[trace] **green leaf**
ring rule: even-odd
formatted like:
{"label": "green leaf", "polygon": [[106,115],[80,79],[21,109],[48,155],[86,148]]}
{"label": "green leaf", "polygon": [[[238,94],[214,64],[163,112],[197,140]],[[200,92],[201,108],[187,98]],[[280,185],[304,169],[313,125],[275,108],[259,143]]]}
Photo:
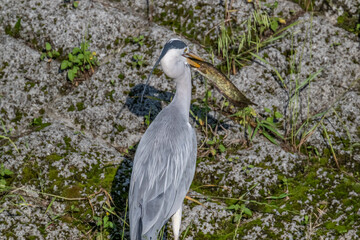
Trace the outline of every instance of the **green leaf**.
{"label": "green leaf", "polygon": [[78,1],[74,1],[73,6],[75,7],[73,8],[77,8],[79,3]]}
{"label": "green leaf", "polygon": [[81,63],[81,62],[77,56],[74,56],[73,59],[72,63],[73,62],[78,64]]}
{"label": "green leaf", "polygon": [[68,71],[68,77],[71,82],[73,81],[75,77],[75,73],[73,69],[72,69]]}
{"label": "green leaf", "polygon": [[6,187],[6,180],[2,178],[0,180],[0,189],[2,189]]}
{"label": "green leaf", "polygon": [[74,58],[73,54],[69,53],[68,56],[70,62],[74,62]]}
{"label": "green leaf", "polygon": [[41,61],[42,60],[46,57],[46,53],[42,53],[40,57]]}
{"label": "green leaf", "polygon": [[56,58],[60,56],[60,53],[59,52],[54,50],[53,52],[52,52],[54,57]]}
{"label": "green leaf", "polygon": [[103,219],[99,218],[96,224],[97,226],[101,226],[102,224],[102,220]]}
{"label": "green leaf", "polygon": [[243,212],[247,215],[251,217],[252,215],[252,211],[249,209],[245,207],[243,210]]}
{"label": "green leaf", "polygon": [[63,60],[61,64],[61,70],[65,70],[68,66],[68,62],[69,63],[67,60]]}
{"label": "green leaf", "polygon": [[270,199],[274,200],[286,198],[286,197],[290,195],[287,193],[283,193],[278,196],[272,196],[266,197],[266,199]]}
{"label": "green leaf", "polygon": [[84,51],[85,58],[89,60],[91,55],[91,52],[89,51]]}
{"label": "green leaf", "polygon": [[263,127],[269,130],[276,135],[282,139],[284,139],[284,138],[273,126],[269,125],[263,125]]}
{"label": "green leaf", "polygon": [[45,215],[47,213],[56,199],[56,197],[53,197],[45,212]]}
{"label": "green leaf", "polygon": [[220,152],[222,153],[226,151],[226,149],[224,145],[220,144],[219,147]]}
{"label": "green leaf", "polygon": [[262,133],[268,140],[277,145],[278,145],[277,141],[270,135],[265,131],[262,132]]}
{"label": "green leaf", "polygon": [[78,57],[79,60],[83,60],[84,59],[84,55],[80,53],[77,57]]}
{"label": "green leaf", "polygon": [[260,127],[260,124],[258,123],[251,136],[250,141],[252,142],[258,131]]}
{"label": "green leaf", "polygon": [[32,122],[33,127],[34,126],[37,126],[42,125],[42,118],[34,118]]}
{"label": "green leaf", "polygon": [[[276,126],[277,128],[276,123],[273,122],[273,118],[267,118],[268,119],[267,120],[263,120],[262,120],[260,124],[262,125],[260,126],[266,126],[264,127],[268,126],[276,128]],[[269,121],[266,121],[268,120],[269,119]]]}
{"label": "green leaf", "polygon": [[279,26],[278,21],[276,18],[273,18],[270,24],[270,27],[275,33],[276,31],[277,30]]}
{"label": "green leaf", "polygon": [[13,32],[14,36],[18,36],[21,29],[21,19],[20,17],[14,26],[14,28]]}
{"label": "green leaf", "polygon": [[50,51],[52,48],[50,44],[51,43],[46,42],[46,47],[45,45],[46,51]]}
{"label": "green leaf", "polygon": [[283,116],[280,112],[276,111],[274,115],[276,119],[279,119],[283,117]]}
{"label": "green leaf", "polygon": [[210,149],[210,153],[214,156],[216,155],[217,151],[214,149]]}
{"label": "green leaf", "polygon": [[54,57],[53,56],[52,52],[48,52],[48,57],[50,58]]}
{"label": "green leaf", "polygon": [[109,220],[108,216],[105,216],[103,219],[104,225],[107,225],[108,220]]}
{"label": "green leaf", "polygon": [[229,210],[233,210],[238,211],[236,210],[240,209],[240,205],[236,204],[234,205],[232,205],[226,208]]}
{"label": "green leaf", "polygon": [[267,123],[273,123],[273,117],[267,117],[266,120]]}
{"label": "green leaf", "polygon": [[304,219],[305,224],[308,224],[309,218],[309,217],[310,216],[306,215],[305,214]]}
{"label": "green leaf", "polygon": [[114,224],[110,221],[109,222],[109,226],[110,228],[114,228]]}
{"label": "green leaf", "polygon": [[72,50],[72,52],[74,55],[80,52],[81,52],[80,48],[76,47]]}
{"label": "green leaf", "polygon": [[13,174],[15,174],[10,170],[5,168],[4,171],[5,176],[9,176]]}
{"label": "green leaf", "polygon": [[242,214],[235,214],[234,217],[234,222],[238,222],[242,217]]}
{"label": "green leaf", "polygon": [[273,5],[273,9],[276,9],[278,6],[278,1],[275,1]]}

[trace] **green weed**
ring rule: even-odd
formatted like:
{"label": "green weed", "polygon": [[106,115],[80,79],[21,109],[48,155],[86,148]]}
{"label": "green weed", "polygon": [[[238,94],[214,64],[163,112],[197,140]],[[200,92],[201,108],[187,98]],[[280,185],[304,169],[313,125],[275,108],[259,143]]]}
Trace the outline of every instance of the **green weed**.
{"label": "green weed", "polygon": [[61,66],[61,70],[68,70],[67,75],[68,79],[72,82],[73,82],[75,78],[79,78],[82,73],[83,76],[86,72],[90,75],[94,73],[94,67],[99,65],[95,52],[91,52],[88,50],[89,46],[89,41],[85,40],[80,44],[80,48],[76,47],[72,50],[72,52],[68,54],[68,58],[62,61]]}
{"label": "green weed", "polygon": [[35,132],[36,131],[39,131],[46,127],[51,125],[51,123],[43,123],[43,121],[41,117],[37,118],[34,118],[30,125],[33,127],[34,127]]}
{"label": "green weed", "polygon": [[6,129],[4,122],[0,119],[1,125],[2,125],[2,129],[3,133],[1,134],[0,135],[0,139],[4,139],[10,142],[17,152],[19,152],[18,148],[17,147],[10,137],[11,134],[13,129]]}
{"label": "green weed", "polygon": [[149,126],[151,122],[151,118],[150,120],[151,116],[151,110],[150,108],[149,114],[144,116],[145,120],[144,121],[146,126],[149,127]]}
{"label": "green weed", "polygon": [[144,43],[144,37],[145,36],[141,35],[138,37],[133,37],[132,39],[132,43],[137,44],[141,47]]}
{"label": "green weed", "polygon": [[[95,222],[98,229],[98,232],[96,236],[96,239],[107,239],[107,236],[110,230],[114,228],[114,224],[111,220],[110,222],[109,215],[110,215],[107,211],[105,216],[93,216],[93,218]],[[114,210],[114,209],[115,208],[111,209]]]}
{"label": "green weed", "polygon": [[21,20],[23,19],[19,18],[18,19],[16,23],[15,23],[14,27],[12,27],[9,25],[8,24],[5,28],[5,32],[6,34],[15,38],[19,38],[20,36],[20,32],[22,28],[21,24]]}
{"label": "green weed", "polygon": [[73,7],[76,8],[78,8],[79,2],[80,1],[74,1],[73,3]]}
{"label": "green weed", "polygon": [[[234,30],[230,27],[225,25],[225,23],[221,25],[220,32],[217,42],[217,54],[224,60],[225,66],[221,65],[222,70],[226,70],[228,77],[231,73],[236,74],[238,68],[243,67],[246,63],[250,61],[251,53],[259,52],[259,49],[279,39],[284,37],[287,33],[281,34],[285,30],[297,24],[298,22],[293,23],[283,28],[280,27],[281,24],[285,24],[285,20],[281,18],[269,16],[267,12],[257,9],[253,13],[248,19],[241,24]],[[238,32],[240,31],[244,32],[240,35],[235,35],[234,32]],[[278,7],[274,2],[273,8]],[[272,30],[272,34],[268,33]]]}
{"label": "green weed", "polygon": [[3,163],[1,163],[0,166],[0,193],[8,190],[8,188],[6,178],[8,178],[12,176],[13,174],[14,173],[10,170],[6,168],[5,167]]}
{"label": "green weed", "polygon": [[140,67],[142,67],[144,63],[143,57],[144,59],[144,57],[140,55],[136,55],[136,53],[132,58],[132,64],[133,68]]}
{"label": "green weed", "polygon": [[60,56],[60,53],[54,49],[53,51],[52,48],[50,44],[51,43],[46,42],[45,45],[45,50],[44,48],[43,52],[40,57],[40,60],[44,60],[46,57],[48,60],[48,62],[50,62],[54,59],[55,59]]}

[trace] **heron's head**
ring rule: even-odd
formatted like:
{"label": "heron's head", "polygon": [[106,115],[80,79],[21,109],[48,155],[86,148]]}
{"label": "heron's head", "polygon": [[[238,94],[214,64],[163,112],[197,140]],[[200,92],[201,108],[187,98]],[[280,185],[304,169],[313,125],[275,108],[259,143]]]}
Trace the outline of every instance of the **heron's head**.
{"label": "heron's head", "polygon": [[[198,64],[191,60],[191,58],[203,61],[200,57],[190,52],[188,46],[182,41],[178,39],[170,39],[165,45],[149,76],[146,85],[147,85],[154,70],[160,63],[163,70],[166,75],[171,78],[177,78],[183,74],[188,64],[194,67],[199,67]],[[144,88],[143,95],[145,91]]]}
{"label": "heron's head", "polygon": [[168,77],[173,78],[177,78],[183,74],[187,65],[193,63],[189,58],[190,56],[194,57],[195,56],[192,52],[191,54],[188,47],[185,43],[178,39],[172,39],[166,43],[159,58],[162,68],[164,72]]}

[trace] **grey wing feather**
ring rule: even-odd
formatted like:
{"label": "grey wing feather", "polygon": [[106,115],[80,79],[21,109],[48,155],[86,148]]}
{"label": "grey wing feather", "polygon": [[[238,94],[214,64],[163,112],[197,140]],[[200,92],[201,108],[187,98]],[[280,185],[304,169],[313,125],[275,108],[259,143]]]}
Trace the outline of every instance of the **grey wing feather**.
{"label": "grey wing feather", "polygon": [[145,133],[140,142],[136,152],[130,186],[130,193],[129,197],[130,201],[130,213],[131,239],[136,240],[145,235],[149,239],[153,238],[156,239],[157,233],[171,216],[180,208],[192,181],[195,171],[197,146],[195,132],[188,122],[177,113],[175,109],[165,108],[157,117]]}

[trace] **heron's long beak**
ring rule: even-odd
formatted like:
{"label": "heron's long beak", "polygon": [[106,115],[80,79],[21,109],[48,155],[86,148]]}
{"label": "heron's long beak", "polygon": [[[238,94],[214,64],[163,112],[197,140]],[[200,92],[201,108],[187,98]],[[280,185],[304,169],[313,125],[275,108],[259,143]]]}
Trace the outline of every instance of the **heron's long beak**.
{"label": "heron's long beak", "polygon": [[184,58],[185,56],[186,58],[187,63],[191,65],[192,67],[199,68],[200,66],[199,64],[192,60],[193,59],[204,62],[206,61],[197,55],[191,52],[188,53],[184,54]]}

